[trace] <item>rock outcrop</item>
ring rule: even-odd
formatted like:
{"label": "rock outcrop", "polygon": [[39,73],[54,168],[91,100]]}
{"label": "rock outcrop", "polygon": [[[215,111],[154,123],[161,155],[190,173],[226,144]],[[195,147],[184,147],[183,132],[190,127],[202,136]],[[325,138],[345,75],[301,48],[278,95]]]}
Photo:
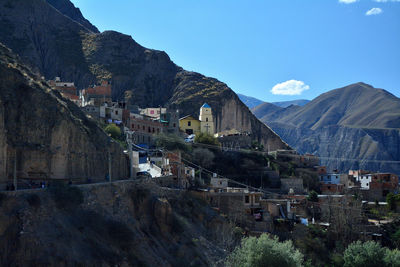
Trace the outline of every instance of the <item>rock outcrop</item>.
{"label": "rock outcrop", "polygon": [[[131,180],[116,182],[112,184],[95,184],[59,189],[64,193],[60,197],[56,188],[1,193],[0,198],[0,265],[5,266],[182,266],[211,266],[225,257],[227,248],[223,241],[234,234],[232,227],[203,201],[193,196],[189,192],[159,187],[151,183],[146,184]],[[80,199],[71,203],[70,199]]]}
{"label": "rock outcrop", "polygon": [[108,172],[108,153],[110,150],[112,161],[112,175],[116,178],[128,178],[127,160],[118,144],[110,143],[109,138],[93,121],[89,120],[77,106],[54,91],[43,81],[30,72],[9,49],[0,44],[0,183],[10,182],[14,172],[14,162],[15,158],[18,178],[62,179],[85,180],[89,178],[93,180],[103,180]]}
{"label": "rock outcrop", "polygon": [[[186,113],[197,113],[205,99],[222,106],[215,106],[210,103],[215,111],[216,129],[222,130],[235,128],[239,130],[251,130],[255,140],[272,149],[285,148],[289,147],[273,131],[257,120],[229,87],[215,79],[206,77],[196,73],[188,72],[173,63],[165,52],[145,48],[136,43],[131,37],[114,31],[108,31],[101,33],[97,33],[87,28],[80,19],[76,22],[68,10],[61,9],[56,10],[45,1],[39,0],[0,0],[0,41],[12,49],[18,54],[32,67],[39,72],[47,79],[52,79],[56,76],[60,76],[63,80],[72,81],[81,89],[101,80],[106,79],[112,81],[112,95],[114,100],[124,100],[142,107],[155,106],[172,106],[180,109]],[[222,109],[227,113],[231,116],[222,116]]]}

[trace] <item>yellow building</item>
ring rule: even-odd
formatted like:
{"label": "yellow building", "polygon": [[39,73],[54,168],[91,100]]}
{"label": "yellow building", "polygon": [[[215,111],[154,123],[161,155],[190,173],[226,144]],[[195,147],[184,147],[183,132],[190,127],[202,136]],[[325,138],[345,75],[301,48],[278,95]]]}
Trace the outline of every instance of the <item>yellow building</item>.
{"label": "yellow building", "polygon": [[189,115],[188,115],[180,119],[179,120],[179,129],[187,134],[195,134],[199,133],[201,128],[201,121]]}
{"label": "yellow building", "polygon": [[212,135],[215,133],[214,128],[213,118],[212,114],[212,110],[210,106],[206,103],[204,103],[200,109],[200,114],[199,118],[200,122],[200,131],[203,133],[207,133],[211,135]]}

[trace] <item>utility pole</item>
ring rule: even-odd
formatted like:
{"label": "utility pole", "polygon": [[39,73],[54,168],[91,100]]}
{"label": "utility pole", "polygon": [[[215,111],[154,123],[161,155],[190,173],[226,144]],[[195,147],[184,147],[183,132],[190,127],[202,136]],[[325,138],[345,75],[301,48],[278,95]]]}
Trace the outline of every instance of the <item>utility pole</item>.
{"label": "utility pole", "polygon": [[203,168],[199,167],[199,179],[201,183],[203,183],[202,180],[202,169]]}
{"label": "utility pole", "polygon": [[181,163],[178,163],[178,171],[177,175],[178,181],[178,187],[181,188]]}
{"label": "utility pole", "polygon": [[112,180],[112,169],[111,154],[110,149],[109,147],[108,154],[108,161],[109,181],[110,183]]}
{"label": "utility pole", "polygon": [[13,180],[14,190],[17,191],[17,150],[15,149],[14,165],[13,174]]}

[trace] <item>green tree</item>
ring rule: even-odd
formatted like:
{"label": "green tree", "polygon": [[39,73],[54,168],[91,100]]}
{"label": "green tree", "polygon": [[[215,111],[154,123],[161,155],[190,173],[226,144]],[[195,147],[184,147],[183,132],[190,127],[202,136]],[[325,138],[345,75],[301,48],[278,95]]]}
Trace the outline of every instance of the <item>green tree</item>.
{"label": "green tree", "polygon": [[121,139],[121,129],[119,127],[112,123],[113,124],[108,124],[104,129],[106,133],[110,135],[113,139]]}
{"label": "green tree", "polygon": [[395,195],[395,194],[391,192],[389,193],[388,193],[386,197],[386,201],[388,205],[388,208],[391,210],[395,210],[399,201],[400,201],[400,195]]}
{"label": "green tree", "polygon": [[391,250],[387,249],[386,252],[384,259],[386,266],[391,267],[400,267],[400,250],[394,249],[395,250]]}
{"label": "green tree", "polygon": [[348,246],[344,253],[344,267],[366,267],[385,266],[384,258],[386,254],[386,249],[381,247],[379,243],[372,241],[368,241],[364,243],[360,241],[356,241]]}
{"label": "green tree", "polygon": [[302,266],[303,260],[303,256],[299,251],[295,249],[291,241],[279,242],[277,237],[273,237],[263,233],[260,237],[250,237],[242,239],[241,245],[236,248],[227,258],[226,263],[227,266],[241,266],[245,267],[272,266],[287,267]]}
{"label": "green tree", "polygon": [[308,196],[307,199],[308,200],[314,202],[318,202],[318,193],[316,191],[312,190],[313,191],[310,191]]}
{"label": "green tree", "polygon": [[220,146],[220,144],[216,138],[214,136],[207,133],[201,133],[197,134],[194,140],[196,143],[200,143],[205,144],[216,146]]}

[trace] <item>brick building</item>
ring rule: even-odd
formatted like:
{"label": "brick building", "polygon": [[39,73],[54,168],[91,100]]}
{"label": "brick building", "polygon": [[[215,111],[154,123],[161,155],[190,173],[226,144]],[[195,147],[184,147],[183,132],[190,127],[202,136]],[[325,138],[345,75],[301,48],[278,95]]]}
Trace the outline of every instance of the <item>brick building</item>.
{"label": "brick building", "polygon": [[112,102],[111,98],[112,90],[111,83],[107,81],[102,81],[100,84],[84,89],[80,92],[80,96],[81,100],[83,106],[90,105],[100,106],[105,102]]}

